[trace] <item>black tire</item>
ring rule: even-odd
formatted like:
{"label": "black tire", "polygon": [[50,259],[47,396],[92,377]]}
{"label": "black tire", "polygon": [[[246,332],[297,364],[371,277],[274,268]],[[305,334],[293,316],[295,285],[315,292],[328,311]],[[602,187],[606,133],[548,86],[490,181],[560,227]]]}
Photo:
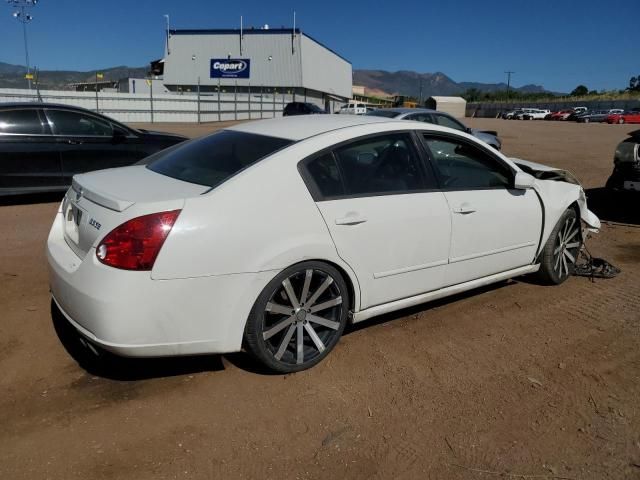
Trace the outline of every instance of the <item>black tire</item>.
{"label": "black tire", "polygon": [[[329,264],[317,261],[306,261],[292,266],[279,273],[262,291],[251,310],[245,330],[245,344],[248,351],[260,362],[271,370],[282,373],[290,373],[307,369],[322,361],[337,344],[347,322],[349,311],[349,290],[344,279],[338,270]],[[321,306],[321,310],[313,310]]]}
{"label": "black tire", "polygon": [[580,250],[582,246],[581,225],[576,212],[573,208],[569,208],[564,213],[551,233],[540,255],[541,265],[538,276],[544,283],[552,285],[558,285],[564,282],[567,278],[573,274],[576,261]]}

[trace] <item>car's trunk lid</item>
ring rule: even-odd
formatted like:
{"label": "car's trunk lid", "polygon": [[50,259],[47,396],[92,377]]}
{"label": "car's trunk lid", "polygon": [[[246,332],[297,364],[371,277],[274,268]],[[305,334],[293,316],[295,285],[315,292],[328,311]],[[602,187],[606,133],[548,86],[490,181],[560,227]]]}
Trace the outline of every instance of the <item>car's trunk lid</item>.
{"label": "car's trunk lid", "polygon": [[145,214],[182,208],[185,198],[198,196],[207,191],[208,187],[178,180],[156,173],[143,166],[134,166],[99,171],[74,176],[72,186],[67,193],[63,202],[64,228],[65,240],[78,256],[83,258],[96,242],[116,227],[130,219]]}

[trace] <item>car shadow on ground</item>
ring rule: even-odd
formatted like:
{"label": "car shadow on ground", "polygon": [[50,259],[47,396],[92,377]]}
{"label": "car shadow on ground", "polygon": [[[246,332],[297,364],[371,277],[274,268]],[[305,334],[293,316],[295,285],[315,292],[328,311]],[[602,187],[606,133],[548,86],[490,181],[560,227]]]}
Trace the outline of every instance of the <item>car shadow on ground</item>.
{"label": "car shadow on ground", "polygon": [[[102,351],[97,355],[91,350],[64,316],[55,303],[51,301],[51,317],[56,334],[69,355],[89,374],[110,380],[121,381],[136,381],[225,370],[225,361],[242,370],[259,375],[282,375],[266,368],[246,352],[240,352],[222,355],[206,355],[158,358],[124,358]],[[343,335],[349,335],[355,332],[391,322],[417,314],[426,312],[466,298],[502,288],[514,282],[507,280],[442,299],[393,312],[356,324],[351,324],[346,327]]]}
{"label": "car shadow on ground", "polygon": [[622,223],[638,226],[640,226],[640,192],[624,191],[617,191],[605,188],[593,188],[586,191],[588,207],[592,211],[603,221]]}
{"label": "car shadow on ground", "polygon": [[14,195],[0,196],[0,207],[5,206],[25,205],[29,204],[50,203],[57,203],[61,202],[66,192],[48,192],[46,193],[41,193]]}

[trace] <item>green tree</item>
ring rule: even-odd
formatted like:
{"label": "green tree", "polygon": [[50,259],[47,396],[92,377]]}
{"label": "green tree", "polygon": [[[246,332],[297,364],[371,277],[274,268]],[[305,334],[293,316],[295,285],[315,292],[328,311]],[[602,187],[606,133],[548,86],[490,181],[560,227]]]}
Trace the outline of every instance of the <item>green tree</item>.
{"label": "green tree", "polygon": [[579,85],[571,92],[570,96],[586,96],[589,92],[588,88],[584,85]]}

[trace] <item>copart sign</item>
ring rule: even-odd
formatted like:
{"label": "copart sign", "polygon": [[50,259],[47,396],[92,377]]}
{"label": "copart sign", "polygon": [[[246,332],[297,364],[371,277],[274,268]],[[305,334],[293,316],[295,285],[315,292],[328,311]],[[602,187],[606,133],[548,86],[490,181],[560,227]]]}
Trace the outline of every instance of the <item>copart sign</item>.
{"label": "copart sign", "polygon": [[210,78],[250,78],[250,59],[211,59],[210,66]]}

